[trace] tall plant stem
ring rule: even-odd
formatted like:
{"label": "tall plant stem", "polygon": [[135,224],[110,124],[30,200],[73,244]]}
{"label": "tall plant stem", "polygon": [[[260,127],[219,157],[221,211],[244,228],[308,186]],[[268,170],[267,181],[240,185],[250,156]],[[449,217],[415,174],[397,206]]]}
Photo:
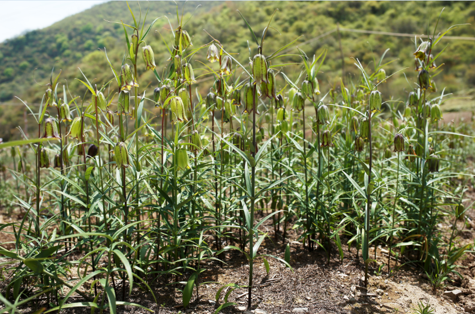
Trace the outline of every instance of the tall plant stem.
{"label": "tall plant stem", "polygon": [[[40,236],[40,225],[39,221],[40,209],[40,184],[41,182],[40,177],[41,171],[40,173],[41,163],[41,143],[38,143],[37,149],[36,168],[36,176],[37,174],[36,181],[36,221],[35,232],[38,237]],[[40,138],[41,130],[41,125],[42,124],[38,123],[38,138]],[[4,178],[4,182],[6,181]]]}
{"label": "tall plant stem", "polygon": [[[308,190],[308,179],[307,168],[306,137],[306,131],[305,106],[304,104],[302,112],[303,126],[303,160],[304,168],[305,190],[305,208],[307,224],[307,231],[308,233],[310,231],[311,227],[310,214],[308,208],[309,203]],[[312,249],[311,241],[311,237],[310,232],[308,235],[308,243],[307,247],[310,252]]]}
{"label": "tall plant stem", "polygon": [[371,121],[372,116],[370,108],[368,111],[369,118],[368,116],[369,122],[369,136],[368,134],[369,142],[369,164],[368,177],[367,196],[364,228],[365,232],[364,243],[365,250],[363,252],[363,257],[365,265],[365,287],[367,287],[368,281],[368,260],[369,240],[370,220],[371,198],[371,185],[372,163],[372,153],[373,155],[372,146],[372,130]]}
{"label": "tall plant stem", "polygon": [[397,155],[397,168],[396,187],[395,196],[392,213],[392,218],[391,235],[389,244],[388,269],[388,275],[391,273],[390,266],[392,247],[393,237],[394,233],[395,217],[395,213],[397,202],[398,193],[399,177],[400,156],[400,152],[398,150]]}
{"label": "tall plant stem", "polygon": [[[253,252],[254,222],[255,198],[255,162],[253,162],[251,166],[251,199],[250,197],[251,204],[251,208],[249,230],[249,254],[250,258],[248,293],[248,310],[251,310],[252,306],[252,295],[253,273],[253,262],[254,256]],[[256,96],[256,86],[253,87],[253,122],[252,127],[253,145],[253,149],[250,151],[254,159],[255,157],[257,148],[256,145]]]}

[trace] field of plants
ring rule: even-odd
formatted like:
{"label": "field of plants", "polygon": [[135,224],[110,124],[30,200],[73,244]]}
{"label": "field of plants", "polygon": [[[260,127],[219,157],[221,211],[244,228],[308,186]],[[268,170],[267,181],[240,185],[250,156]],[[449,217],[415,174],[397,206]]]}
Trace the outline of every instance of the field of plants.
{"label": "field of plants", "polygon": [[[158,18],[149,25],[145,11],[134,11],[124,2],[124,9],[130,11],[130,19],[117,22],[124,34],[122,63],[111,62],[105,48],[101,53],[107,65],[97,70],[110,75],[104,82],[77,71],[82,94],[73,89],[55,68],[47,79],[39,111],[22,101],[37,124],[27,134],[19,127],[23,140],[0,143],[0,237],[0,313],[147,313],[231,313],[236,311],[260,313],[308,312],[313,313],[455,313],[454,302],[466,312],[475,311],[475,260],[473,256],[473,185],[474,119],[445,124],[441,107],[452,95],[433,81],[445,68],[439,61],[446,47],[443,37],[462,25],[441,29],[436,18],[427,36],[414,39],[412,52],[404,57],[413,61],[413,66],[389,72],[394,61],[382,55],[366,64],[355,58],[352,66],[359,72],[356,77],[344,77],[326,91],[319,88],[323,65],[331,56],[324,50],[318,54],[295,47],[299,36],[276,49],[269,49],[267,34],[273,31],[272,22],[281,12],[275,11],[264,29],[256,29],[239,10],[235,12],[247,29],[248,38],[240,38],[249,56],[232,52],[209,32],[207,42],[196,42],[187,28],[191,19],[178,4],[175,17],[166,20],[172,33],[160,35],[169,55],[160,61],[147,41]],[[422,278],[426,293],[440,301],[427,298],[417,299],[407,306],[389,305],[394,295],[386,282],[402,283],[402,278]],[[387,98],[380,91],[383,86],[390,91],[391,79],[407,75],[407,94],[403,99]],[[154,76],[154,84],[139,81],[138,67],[143,67]],[[298,66],[298,76],[285,74],[288,65]],[[207,81],[210,89],[203,93],[197,86]],[[441,310],[443,295],[453,301]]]}

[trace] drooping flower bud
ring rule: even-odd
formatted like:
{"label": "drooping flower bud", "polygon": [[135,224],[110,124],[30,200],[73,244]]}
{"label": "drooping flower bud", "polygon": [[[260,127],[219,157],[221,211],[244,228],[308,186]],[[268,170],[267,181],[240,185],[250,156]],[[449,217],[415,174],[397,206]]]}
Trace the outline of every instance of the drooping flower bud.
{"label": "drooping flower bud", "polygon": [[455,210],[456,216],[456,218],[459,220],[463,220],[465,215],[465,208],[463,204],[460,204],[456,206],[456,212]]}
{"label": "drooping flower bud", "polygon": [[59,154],[56,154],[54,158],[54,168],[60,168],[61,166],[61,159]]}
{"label": "drooping flower bud", "polygon": [[127,145],[123,142],[117,143],[114,149],[114,156],[116,163],[117,167],[121,167],[125,168],[129,167],[129,158],[128,154]]}
{"label": "drooping flower bud", "polygon": [[232,70],[232,61],[231,57],[227,56],[226,56],[222,59],[221,68],[221,73],[223,73],[227,75],[231,74]]}
{"label": "drooping flower bud", "polygon": [[121,81],[122,87],[121,85],[121,90],[131,90],[132,87],[137,87],[139,86],[136,82],[131,69],[130,65],[126,64],[124,64],[121,68]]}
{"label": "drooping flower bud", "polygon": [[172,92],[171,88],[167,85],[163,85],[160,89],[160,101],[163,105],[164,104],[166,100],[170,95],[171,97]]}
{"label": "drooping flower bud", "polygon": [[415,107],[418,106],[419,102],[419,100],[418,96],[416,92],[413,91],[409,93],[408,101],[408,105],[411,106]]}
{"label": "drooping flower bud", "polygon": [[284,107],[284,100],[282,95],[280,94],[279,93],[276,97],[275,104],[275,109],[282,108]]}
{"label": "drooping flower bud", "polygon": [[422,107],[422,118],[423,118],[427,119],[431,117],[431,109],[432,107],[430,103],[426,102]]}
{"label": "drooping flower bud", "polygon": [[196,82],[194,74],[193,69],[190,63],[186,63],[184,66],[184,75],[185,79],[188,84],[191,84]]}
{"label": "drooping flower bud", "polygon": [[185,110],[183,102],[181,98],[177,96],[175,96],[171,98],[170,103],[170,107],[172,119],[172,120],[175,124],[177,121],[181,122],[185,120],[186,121],[188,120],[187,119],[185,115]]}
{"label": "drooping flower bud", "polygon": [[82,135],[81,133],[82,127],[82,122],[80,117],[76,117],[73,121],[70,128],[70,136],[71,136],[77,139],[81,139]]}
{"label": "drooping flower bud", "polygon": [[91,144],[88,149],[87,153],[87,157],[95,157],[97,155],[98,151],[98,147],[96,145],[92,144]]}
{"label": "drooping flower bud", "polygon": [[254,104],[257,108],[257,102],[258,104],[257,97],[257,91],[256,86],[257,85],[248,83],[244,86],[245,104],[246,106],[244,111],[248,113],[251,113],[254,109]]}
{"label": "drooping flower bud", "polygon": [[47,149],[41,148],[40,155],[40,168],[49,168],[50,164],[50,162],[48,154],[46,150]]}
{"label": "drooping flower bud", "polygon": [[313,94],[313,89],[310,82],[308,80],[304,80],[302,83],[301,91],[303,96],[306,98],[312,98]]}
{"label": "drooping flower bud", "polygon": [[320,93],[318,79],[315,77],[311,82],[313,89],[313,93],[315,96],[320,95]]}
{"label": "drooping flower bud", "polygon": [[213,43],[209,46],[207,54],[207,60],[212,63],[214,62],[218,62],[219,60],[219,53],[218,49],[214,43]]}
{"label": "drooping flower bud", "polygon": [[277,121],[280,122],[286,119],[286,115],[285,108],[279,108],[277,112]]}
{"label": "drooping flower bud", "polygon": [[425,42],[422,42],[414,53],[414,56],[420,60],[423,61],[427,58],[427,55],[430,48],[430,43],[427,41],[423,41]]}
{"label": "drooping flower bud", "polygon": [[67,103],[63,103],[60,108],[60,120],[63,122],[71,122],[70,109],[68,104]]}
{"label": "drooping flower bud", "polygon": [[131,37],[131,41],[132,45],[131,44],[132,53],[135,54],[136,50],[137,52],[138,46],[138,36],[135,34],[134,33]]}
{"label": "drooping flower bud", "polygon": [[360,126],[360,137],[364,138],[362,139],[367,139],[369,136],[369,128],[370,126],[369,121],[370,123],[369,118],[365,118],[361,121]]}
{"label": "drooping flower bud", "polygon": [[386,80],[386,74],[385,70],[381,68],[376,75],[376,77],[377,83],[378,83],[382,82]]}
{"label": "drooping flower bud", "polygon": [[427,161],[429,172],[438,172],[439,170],[439,168],[440,160],[438,155],[433,154],[431,155],[430,155]]}
{"label": "drooping flower bud", "polygon": [[268,89],[268,84],[264,82],[261,84],[260,85],[260,96],[261,94],[263,98],[268,97],[270,97],[270,93]]}
{"label": "drooping flower bud", "polygon": [[175,46],[180,47],[180,40],[181,42],[181,48],[184,49],[189,48],[187,47],[192,46],[191,38],[187,31],[180,28],[178,28],[175,32]]}
{"label": "drooping flower bud", "polygon": [[147,70],[151,70],[155,69],[156,65],[155,63],[154,54],[152,49],[150,45],[148,45],[143,47],[143,53],[144,59],[146,66]]}
{"label": "drooping flower bud", "polygon": [[240,106],[241,104],[241,90],[237,89],[234,89],[232,93],[232,104],[236,106]]}
{"label": "drooping flower bud", "polygon": [[360,152],[364,150],[364,139],[360,136],[355,139],[355,151]]}
{"label": "drooping flower bud", "polygon": [[329,110],[327,106],[323,104],[319,106],[317,110],[317,120],[319,124],[328,124],[329,122]]}
{"label": "drooping flower bud", "polygon": [[356,133],[359,129],[359,119],[356,115],[351,118],[351,130]]}
{"label": "drooping flower bud", "polygon": [[302,93],[298,92],[294,95],[292,105],[292,110],[298,112],[302,111],[305,103],[305,99]]}
{"label": "drooping flower bud", "polygon": [[191,103],[190,97],[189,93],[186,88],[181,88],[178,92],[178,97],[180,97],[183,103],[184,111],[186,119],[189,120],[192,118]]}
{"label": "drooping flower bud", "polygon": [[254,79],[257,83],[266,82],[267,82],[267,65],[265,56],[261,54],[256,54],[253,59],[252,68]]}
{"label": "drooping flower bud", "polygon": [[331,135],[330,131],[326,130],[322,133],[321,145],[319,146],[324,147],[328,147],[332,146],[332,142]]}
{"label": "drooping flower bud", "polygon": [[385,159],[388,159],[392,157],[392,153],[390,149],[388,147],[385,151],[384,156]]}
{"label": "drooping flower bud", "polygon": [[200,150],[202,147],[201,137],[198,131],[196,130],[192,132],[191,140],[192,144],[193,144],[197,147],[194,148]]}
{"label": "drooping flower bud", "polygon": [[53,100],[53,96],[51,88],[48,88],[45,92],[44,98],[44,102],[45,106],[51,106],[50,104]]}
{"label": "drooping flower bud", "polygon": [[218,110],[222,110],[224,105],[224,100],[223,98],[218,96],[217,98],[216,96],[216,109]]}
{"label": "drooping flower bud", "polygon": [[44,123],[44,134],[42,138],[60,138],[58,134],[55,121],[51,118],[47,118]]}
{"label": "drooping flower bud", "polygon": [[55,99],[54,100],[54,97],[50,103],[50,107],[54,107],[53,108],[59,107],[58,106]]}
{"label": "drooping flower bud", "polygon": [[396,152],[400,152],[404,151],[404,138],[402,134],[398,133],[397,133],[394,138],[394,151]]}
{"label": "drooping flower bud", "polygon": [[438,104],[433,104],[435,105],[431,106],[431,110],[430,115],[433,122],[435,122],[439,121],[442,117],[442,113],[440,108]]}
{"label": "drooping flower bud", "polygon": [[412,111],[410,107],[408,106],[407,105],[404,111],[404,117],[407,118],[411,117]]}
{"label": "drooping flower bud", "polygon": [[382,100],[381,94],[380,92],[376,90],[377,91],[373,91],[370,93],[369,102],[371,111],[379,111],[381,110]]}
{"label": "drooping flower bud", "polygon": [[289,98],[289,102],[292,103],[293,101],[293,99],[295,95],[297,92],[298,91],[294,88],[291,88],[288,93]]}
{"label": "drooping flower bud", "polygon": [[207,95],[206,100],[206,104],[207,108],[213,110],[213,109],[216,104],[216,96],[213,92],[209,92]]}
{"label": "drooping flower bud", "polygon": [[178,171],[180,169],[185,170],[189,168],[189,161],[188,154],[186,149],[181,148],[176,150],[176,159],[177,167]]}
{"label": "drooping flower bud", "polygon": [[128,91],[126,90],[124,90],[119,93],[118,104],[118,114],[120,114],[125,115],[130,113],[130,96]]}
{"label": "drooping flower bud", "polygon": [[424,70],[423,70],[419,72],[418,79],[420,88],[424,90],[428,89],[430,86],[430,75],[428,71]]}

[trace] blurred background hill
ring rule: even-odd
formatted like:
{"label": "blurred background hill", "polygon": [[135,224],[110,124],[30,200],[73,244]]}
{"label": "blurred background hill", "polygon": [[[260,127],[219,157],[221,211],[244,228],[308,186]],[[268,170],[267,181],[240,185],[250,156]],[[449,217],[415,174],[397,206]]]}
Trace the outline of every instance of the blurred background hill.
{"label": "blurred background hill", "polygon": [[[326,93],[329,89],[338,86],[343,73],[345,84],[358,84],[358,71],[354,64],[356,57],[367,67],[374,67],[373,63],[389,48],[385,61],[395,60],[385,68],[388,75],[400,70],[381,89],[387,101],[391,96],[396,101],[404,101],[415,82],[414,62],[412,56],[417,44],[414,37],[403,37],[396,34],[425,34],[432,33],[436,20],[443,8],[438,31],[444,31],[452,25],[469,23],[451,31],[448,35],[475,38],[475,2],[253,2],[195,2],[179,3],[180,14],[185,11],[185,29],[190,33],[195,48],[209,43],[212,36],[220,41],[228,52],[232,53],[244,65],[248,64],[249,56],[248,39],[255,53],[250,33],[237,11],[241,12],[259,36],[273,14],[277,9],[264,46],[264,54],[268,55],[300,36],[299,41],[286,52],[290,55],[274,61],[274,65],[281,64],[287,74],[295,80],[301,72],[300,57],[296,56],[298,46],[310,57],[326,49],[328,53],[319,79],[322,92]],[[67,85],[73,96],[84,96],[85,88],[74,78],[81,78],[78,67],[87,75],[90,81],[99,85],[107,82],[113,77],[104,54],[104,47],[117,72],[120,68],[126,49],[122,25],[116,22],[133,23],[125,2],[108,2],[67,18],[44,29],[29,32],[0,44],[0,137],[6,139],[19,137],[17,126],[24,126],[25,108],[15,95],[34,107],[40,103],[53,66],[56,74],[62,69],[60,85]],[[447,46],[443,56],[437,60],[437,65],[445,63],[435,80],[440,91],[445,87],[445,93],[454,93],[443,106],[446,111],[471,110],[474,103],[475,65],[475,40],[445,39],[437,46],[436,53]],[[176,5],[172,2],[151,2],[129,3],[138,17],[140,10],[143,18],[148,9],[146,25],[159,16],[146,41],[154,50],[159,74],[166,65],[169,53],[163,39],[170,45],[172,38],[171,26],[176,27]],[[211,82],[208,69],[198,61],[205,62],[206,49],[202,49],[192,61],[201,91],[205,93]],[[143,61],[139,69],[141,88],[151,92],[158,82],[151,71],[146,71]],[[395,33],[391,35],[361,33],[354,30]],[[284,87],[284,82],[279,75],[279,88]]]}

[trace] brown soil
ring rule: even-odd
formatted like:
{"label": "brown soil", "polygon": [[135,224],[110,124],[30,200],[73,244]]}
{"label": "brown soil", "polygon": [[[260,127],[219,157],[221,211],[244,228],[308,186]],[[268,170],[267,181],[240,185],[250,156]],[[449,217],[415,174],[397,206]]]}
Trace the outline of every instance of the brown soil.
{"label": "brown soil", "polygon": [[[287,268],[279,261],[269,258],[270,272],[267,276],[262,258],[256,261],[254,269],[254,278],[253,303],[254,313],[291,313],[299,309],[304,313],[412,313],[419,302],[430,305],[436,313],[475,313],[475,256],[468,252],[462,259],[458,270],[464,277],[463,281],[454,276],[445,288],[434,293],[428,279],[420,270],[408,267],[400,268],[394,276],[388,277],[386,264],[388,259],[387,250],[379,247],[376,253],[376,262],[370,266],[368,292],[363,288],[364,268],[361,256],[357,257],[355,248],[350,249],[344,244],[344,258],[341,262],[336,246],[331,249],[329,261],[325,251],[320,248],[312,252],[303,248],[301,243],[295,241],[297,236],[291,229],[289,237],[292,270]],[[174,277],[159,278],[151,284],[159,305],[155,303],[151,295],[135,281],[132,295],[126,297],[126,301],[140,304],[160,313],[214,313],[223,300],[228,288],[223,289],[220,300],[216,303],[216,291],[225,284],[233,283],[243,286],[247,285],[249,267],[245,258],[241,253],[234,251],[226,253],[223,259],[226,264],[220,264],[215,261],[203,263],[201,267],[207,270],[200,278],[199,298],[196,298],[196,289],[191,303],[187,310],[181,307],[181,291],[183,284],[172,284]],[[275,244],[273,229],[269,221],[261,229],[270,234],[259,250],[259,254],[270,254],[283,258],[286,244]],[[235,306],[226,307],[221,313],[237,313],[247,306],[247,288],[240,288],[230,293],[228,302],[236,302]],[[475,225],[468,227],[461,222],[457,223],[459,230],[456,240],[458,244],[473,243]],[[11,249],[14,245],[6,243],[14,240],[13,235],[0,231],[0,241],[3,247]],[[144,310],[136,307],[119,307],[119,313],[149,313]],[[454,300],[443,296],[444,291],[458,289],[463,292]],[[90,309],[81,308],[73,310],[63,310],[62,313],[90,313]],[[117,295],[118,300],[122,300],[122,289],[120,280],[116,279]],[[0,224],[12,222],[12,216],[0,215]],[[471,209],[467,214],[468,219],[475,222],[475,212]],[[450,230],[451,223],[438,225],[441,230]],[[470,199],[475,199],[475,190],[471,189],[468,194]],[[69,300],[78,302],[83,300],[77,295]],[[187,273],[178,281],[185,281],[191,273]],[[371,259],[375,256],[373,247],[370,251]],[[392,269],[397,266],[394,259],[391,264]],[[2,231],[12,231],[10,226]],[[6,258],[0,258],[0,263],[5,262]]]}

